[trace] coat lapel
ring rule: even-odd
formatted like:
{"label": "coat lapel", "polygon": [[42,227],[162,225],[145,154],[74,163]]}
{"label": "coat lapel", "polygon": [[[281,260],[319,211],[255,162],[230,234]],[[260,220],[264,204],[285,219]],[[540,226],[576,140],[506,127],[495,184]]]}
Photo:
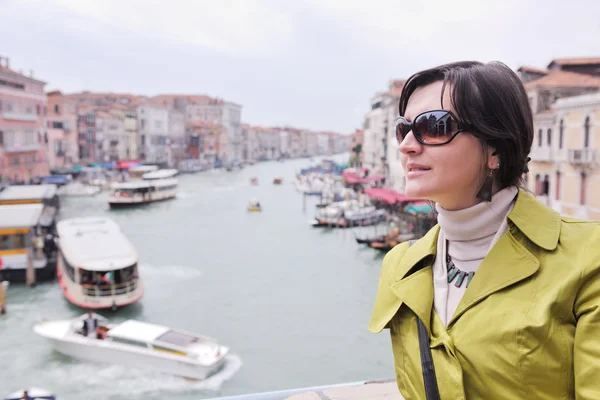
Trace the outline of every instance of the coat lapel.
{"label": "coat lapel", "polygon": [[469,286],[459,303],[455,312],[448,325],[449,327],[465,312],[489,296],[507,287],[523,280],[533,275],[539,268],[539,260],[524,247],[510,232],[506,232],[500,239],[483,260]]}
{"label": "coat lapel", "polygon": [[549,251],[555,249],[559,240],[561,221],[560,215],[551,209],[543,205],[530,195],[520,189],[515,205],[508,218],[511,229],[503,235],[486,256],[479,267],[476,274],[458,305],[454,315],[449,322],[448,328],[465,312],[490,295],[531,276],[538,271],[540,264],[539,259],[523,244],[528,240],[545,250]]}
{"label": "coat lapel", "polygon": [[395,295],[421,319],[429,332],[431,331],[430,324],[430,320],[433,303],[433,287],[432,264],[437,248],[437,239],[439,232],[439,226],[435,226],[421,239],[408,248],[397,270],[396,278],[396,282],[392,284],[391,288]]}

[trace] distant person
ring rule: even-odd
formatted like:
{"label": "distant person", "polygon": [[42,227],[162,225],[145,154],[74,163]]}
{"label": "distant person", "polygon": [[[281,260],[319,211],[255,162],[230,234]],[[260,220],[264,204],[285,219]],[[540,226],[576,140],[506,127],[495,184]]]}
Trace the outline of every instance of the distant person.
{"label": "distant person", "polygon": [[33,400],[33,398],[28,395],[28,391],[26,390],[24,390],[23,395],[21,398],[21,400]]}
{"label": "distant person", "polygon": [[98,322],[97,318],[95,318],[92,312],[88,312],[88,316],[87,317],[84,321],[83,330],[83,335],[85,336],[92,337],[95,335],[97,327],[98,327]]}
{"label": "distant person", "polygon": [[506,65],[496,62],[486,64],[468,61],[444,65],[416,73],[405,82],[400,98],[396,131],[407,196],[435,202],[439,222],[419,241],[397,245],[384,259],[369,329],[376,333],[389,327],[399,390],[406,399],[600,399],[600,223],[566,218],[540,202],[523,187],[534,135],[534,124],[528,95],[519,77]]}

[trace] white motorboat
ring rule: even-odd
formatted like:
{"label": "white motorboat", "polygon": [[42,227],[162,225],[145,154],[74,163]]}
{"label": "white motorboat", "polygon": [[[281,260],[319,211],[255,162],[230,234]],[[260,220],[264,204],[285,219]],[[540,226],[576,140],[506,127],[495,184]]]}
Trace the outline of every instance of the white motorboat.
{"label": "white motorboat", "polygon": [[143,283],[139,276],[138,265],[138,256],[134,247],[116,223],[112,219],[101,217],[86,217],[62,220],[57,225],[59,252],[57,263],[57,276],[65,297],[72,303],[80,307],[89,309],[118,308],[136,302],[142,297],[144,289]]}
{"label": "white motorboat", "polygon": [[174,176],[179,172],[175,169],[166,169],[148,172],[142,175],[142,179],[123,183],[118,183],[113,186],[113,191],[109,198],[108,202],[111,207],[120,207],[140,205],[175,198],[178,184],[178,179]]}
{"label": "white motorboat", "polygon": [[83,327],[88,314],[69,320],[43,321],[33,327],[34,332],[52,341],[57,352],[76,358],[99,363],[116,364],[137,368],[146,368],[165,373],[192,379],[202,380],[215,372],[222,366],[229,351],[227,347],[221,345],[214,339],[184,331],[130,319],[117,324],[111,324],[104,317],[91,313],[98,321],[98,330],[84,337]]}
{"label": "white motorboat", "polygon": [[25,392],[27,392],[27,399],[38,400],[57,400],[56,396],[44,389],[32,387],[32,388],[17,391],[9,395],[4,400],[21,400],[25,398]]}
{"label": "white motorboat", "polygon": [[92,185],[88,185],[78,182],[74,182],[63,186],[58,189],[58,194],[62,196],[74,197],[89,196],[94,196],[102,191],[101,187]]}

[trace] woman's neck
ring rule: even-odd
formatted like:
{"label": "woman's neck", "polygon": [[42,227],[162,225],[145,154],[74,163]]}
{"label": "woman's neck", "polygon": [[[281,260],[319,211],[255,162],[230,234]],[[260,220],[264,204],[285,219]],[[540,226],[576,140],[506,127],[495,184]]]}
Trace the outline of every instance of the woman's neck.
{"label": "woman's neck", "polygon": [[438,221],[443,232],[446,238],[451,241],[466,241],[480,239],[495,234],[511,208],[514,199],[518,192],[517,187],[508,187],[497,192],[493,195],[491,202],[480,202],[468,207],[456,210],[448,210],[437,203],[436,208],[438,215]]}

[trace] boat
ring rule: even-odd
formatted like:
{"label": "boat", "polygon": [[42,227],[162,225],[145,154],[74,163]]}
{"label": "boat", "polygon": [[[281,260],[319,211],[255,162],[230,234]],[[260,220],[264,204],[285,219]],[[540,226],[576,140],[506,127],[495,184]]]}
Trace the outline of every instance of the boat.
{"label": "boat", "polygon": [[175,198],[178,184],[178,179],[174,177],[179,172],[175,169],[165,169],[144,173],[141,180],[119,183],[114,184],[113,189],[108,201],[111,208],[143,205]]}
{"label": "boat", "polygon": [[260,212],[262,211],[260,203],[255,199],[252,200],[251,199],[247,207],[247,211],[250,212]]}
{"label": "boat", "polygon": [[104,217],[84,217],[62,220],[57,225],[59,254],[57,265],[57,276],[65,298],[74,305],[89,309],[116,309],[136,302],[142,297],[144,289],[143,283],[139,276],[138,265],[138,256],[134,247],[114,221]]}
{"label": "boat", "polygon": [[33,283],[37,281],[50,281],[56,276],[56,249],[54,237],[50,232],[44,232],[41,226],[41,222],[44,216],[44,205],[39,203],[32,204],[20,204],[0,205],[0,281],[6,280],[10,282],[22,282]]}
{"label": "boat", "polygon": [[142,179],[143,175],[152,172],[159,170],[159,167],[156,165],[139,165],[133,167],[128,170],[129,177],[134,180],[138,179]]}
{"label": "boat", "polygon": [[273,182],[274,185],[278,185],[282,184],[283,178],[279,177],[278,177],[274,179]]}
{"label": "boat", "polygon": [[98,363],[115,364],[136,368],[147,368],[164,373],[199,380],[204,379],[218,370],[224,363],[230,349],[219,344],[215,339],[180,330],[136,320],[128,320],[118,323],[112,324],[105,318],[95,313],[91,313],[98,323],[96,332],[84,336],[84,321],[90,317],[88,313],[73,319],[48,321],[43,321],[34,325],[33,329],[35,333],[50,340],[58,352],[79,359]]}
{"label": "boat", "polygon": [[73,182],[63,186],[58,189],[58,194],[62,196],[71,197],[81,197],[94,196],[102,191],[100,187],[92,185],[87,185],[80,182]]}
{"label": "boat", "polygon": [[372,206],[366,206],[356,210],[345,211],[341,210],[338,216],[317,217],[309,222],[314,227],[327,227],[348,228],[352,227],[373,225],[385,221],[387,218],[387,212],[382,209],[377,209]]}
{"label": "boat", "polygon": [[[44,389],[32,387],[28,389],[20,390],[8,395],[4,400],[21,400],[25,399],[32,400],[55,400],[58,398],[50,392]],[[25,396],[27,392],[27,397]]]}

